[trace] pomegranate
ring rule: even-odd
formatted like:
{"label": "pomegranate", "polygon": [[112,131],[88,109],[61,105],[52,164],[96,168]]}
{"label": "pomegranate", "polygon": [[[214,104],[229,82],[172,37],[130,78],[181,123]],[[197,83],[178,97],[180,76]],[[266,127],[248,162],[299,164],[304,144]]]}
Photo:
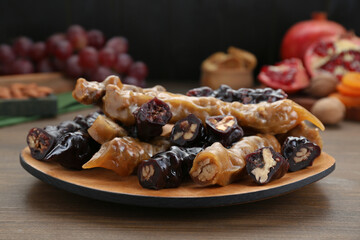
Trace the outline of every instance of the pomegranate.
{"label": "pomegranate", "polygon": [[288,93],[293,93],[297,91],[305,88],[309,85],[310,81],[301,60],[297,58],[290,58],[292,59],[287,59],[272,66],[263,66],[257,78],[264,84],[269,87],[276,89],[282,89]]}
{"label": "pomegranate", "polygon": [[304,58],[304,62],[309,74],[313,76],[326,72],[335,75],[340,81],[344,74],[350,71],[355,72],[360,72],[360,39],[352,33],[339,36],[335,36],[322,39],[317,42],[312,44],[307,50]]}
{"label": "pomegranate", "polygon": [[321,38],[331,36],[338,35],[346,33],[346,29],[338,23],[331,21],[327,20],[327,16],[326,13],[320,12],[316,12],[312,14],[312,19],[296,23],[286,33],[283,39],[281,47],[281,55],[282,59],[293,58],[293,57],[303,59],[306,49],[313,43],[317,41]]}

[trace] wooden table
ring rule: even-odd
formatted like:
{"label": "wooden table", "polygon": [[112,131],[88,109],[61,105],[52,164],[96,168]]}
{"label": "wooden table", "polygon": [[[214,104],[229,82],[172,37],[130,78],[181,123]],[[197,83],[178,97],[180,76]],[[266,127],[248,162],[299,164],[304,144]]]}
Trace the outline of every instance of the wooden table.
{"label": "wooden table", "polygon": [[[323,134],[325,151],[335,157],[337,161],[336,169],[332,174],[318,182],[309,185],[301,189],[283,196],[257,202],[234,206],[204,209],[162,209],[128,206],[89,199],[56,188],[44,183],[27,173],[19,164],[19,153],[26,145],[25,138],[29,129],[36,126],[42,127],[51,124],[57,124],[62,121],[72,119],[77,113],[69,113],[54,119],[47,119],[0,129],[0,239],[144,239],[300,239],[360,239],[360,123],[344,122],[338,127],[328,128]],[[79,113],[86,114],[88,110]]]}

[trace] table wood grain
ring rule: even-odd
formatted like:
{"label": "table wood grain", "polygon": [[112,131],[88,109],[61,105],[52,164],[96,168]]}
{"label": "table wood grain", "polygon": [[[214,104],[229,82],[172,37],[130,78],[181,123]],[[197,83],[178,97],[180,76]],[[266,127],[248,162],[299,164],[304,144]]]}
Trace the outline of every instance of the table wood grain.
{"label": "table wood grain", "polygon": [[60,190],[44,183],[27,173],[19,164],[19,153],[26,145],[25,138],[29,129],[36,126],[41,127],[71,119],[78,114],[85,114],[92,110],[87,110],[76,113],[70,113],[51,119],[46,119],[0,129],[0,239],[126,239],[316,239],[360,239],[360,122],[343,122],[337,127],[329,127],[322,134],[324,141],[324,150],[337,159],[335,171],[327,177],[292,193],[263,201],[227,207],[191,209],[163,209],[129,206],[93,200]]}

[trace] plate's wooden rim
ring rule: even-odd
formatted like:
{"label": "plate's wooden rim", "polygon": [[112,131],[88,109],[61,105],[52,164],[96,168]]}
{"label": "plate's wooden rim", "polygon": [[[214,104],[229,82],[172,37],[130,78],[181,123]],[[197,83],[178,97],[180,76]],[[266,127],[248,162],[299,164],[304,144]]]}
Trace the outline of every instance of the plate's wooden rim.
{"label": "plate's wooden rim", "polygon": [[215,207],[233,205],[247,203],[266,199],[286,194],[292,192],[321,179],[325,177],[335,170],[336,163],[334,158],[323,152],[331,161],[327,168],[315,174],[300,180],[268,189],[244,193],[213,196],[208,196],[200,197],[196,196],[192,197],[177,197],[142,195],[107,191],[80,185],[57,178],[46,173],[28,163],[24,157],[24,153],[29,148],[24,148],[20,154],[20,163],[23,168],[32,175],[44,182],[56,187],[82,196],[104,201],[130,205],[166,208],[188,208],[211,207]]}

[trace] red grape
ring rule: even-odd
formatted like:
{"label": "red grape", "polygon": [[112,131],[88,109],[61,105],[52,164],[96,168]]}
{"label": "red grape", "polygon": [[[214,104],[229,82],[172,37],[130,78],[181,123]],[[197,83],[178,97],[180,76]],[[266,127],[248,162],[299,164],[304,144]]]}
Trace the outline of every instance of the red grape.
{"label": "red grape", "polygon": [[1,45],[0,46],[0,63],[8,63],[14,61],[16,57],[12,49],[9,45],[3,44]]}
{"label": "red grape", "polygon": [[12,47],[15,54],[20,57],[27,57],[29,53],[30,49],[33,44],[32,40],[30,38],[24,37],[20,37],[16,39],[15,40]]}
{"label": "red grape", "polygon": [[147,77],[148,73],[148,69],[145,63],[140,61],[136,61],[138,62],[134,62],[130,67],[128,76],[132,76],[140,80],[145,79]]}
{"label": "red grape", "polygon": [[36,71],[39,72],[53,72],[54,70],[53,65],[52,67],[51,61],[47,58],[45,58],[39,61],[38,62],[36,66]]}
{"label": "red grape", "polygon": [[108,76],[113,74],[113,73],[110,69],[105,67],[100,66],[95,70],[97,71],[92,72],[92,73],[90,77],[91,81],[95,81],[100,82],[104,81]]}
{"label": "red grape", "polygon": [[79,25],[73,25],[69,27],[67,31],[67,37],[70,42],[75,50],[79,50],[85,47],[86,46],[88,41],[86,32],[83,27],[82,27]]}
{"label": "red grape", "polygon": [[129,76],[125,77],[122,81],[124,84],[135,85],[141,87],[145,87],[145,81],[146,80],[142,79],[141,80],[131,76]]}
{"label": "red grape", "polygon": [[126,53],[128,49],[128,40],[126,38],[117,36],[118,37],[113,37],[107,41],[106,46],[114,49],[115,53],[119,54],[124,53]]}
{"label": "red grape", "polygon": [[103,47],[105,42],[105,38],[102,32],[96,29],[94,29],[87,32],[88,44],[88,45],[97,48],[95,49],[99,49]]}
{"label": "red grape", "polygon": [[54,54],[57,58],[61,60],[65,60],[70,57],[73,51],[72,45],[71,45],[69,41],[65,40],[63,40],[56,43],[54,50]]}
{"label": "red grape", "polygon": [[94,69],[97,67],[98,63],[98,53],[96,49],[92,47],[86,47],[80,51],[79,54],[79,63],[83,68],[87,68]]}
{"label": "red grape", "polygon": [[31,48],[30,47],[29,55],[33,61],[39,61],[46,57],[46,46],[44,42],[38,42],[34,44],[33,44]]}
{"label": "red grape", "polygon": [[65,34],[60,33],[56,33],[49,37],[46,42],[46,48],[48,53],[52,55],[54,55],[54,50],[56,45],[59,41],[66,40],[66,38]]}
{"label": "red grape", "polygon": [[65,69],[66,64],[65,60],[61,60],[57,58],[53,58],[52,60],[54,69],[57,71],[64,71]]}
{"label": "red grape", "polygon": [[98,54],[99,62],[100,65],[107,67],[113,67],[113,66],[115,63],[115,59],[116,59],[114,50],[111,48],[107,47],[102,49],[101,49]]}
{"label": "red grape", "polygon": [[129,70],[130,66],[133,64],[133,60],[130,55],[126,54],[127,53],[122,53],[117,56],[116,61],[114,66],[114,70],[120,73],[126,74]]}
{"label": "red grape", "polygon": [[34,72],[34,68],[32,63],[28,60],[24,59],[16,59],[11,65],[11,73],[14,74],[25,74]]}
{"label": "red grape", "polygon": [[67,75],[71,77],[77,78],[81,76],[83,74],[83,70],[81,66],[79,64],[79,56],[77,55],[72,55],[71,57],[67,59],[66,64],[66,68],[65,70]]}

